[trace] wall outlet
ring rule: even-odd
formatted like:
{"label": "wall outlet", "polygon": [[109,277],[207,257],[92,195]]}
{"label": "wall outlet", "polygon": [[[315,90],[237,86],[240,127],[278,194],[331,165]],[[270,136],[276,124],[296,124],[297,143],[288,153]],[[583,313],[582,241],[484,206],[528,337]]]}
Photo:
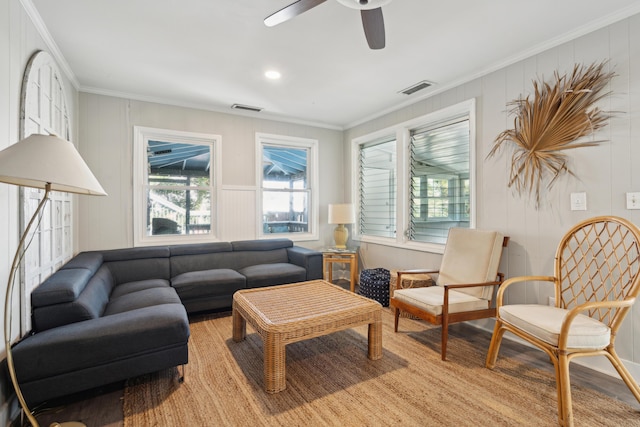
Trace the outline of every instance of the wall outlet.
{"label": "wall outlet", "polygon": [[626,194],[626,209],[632,210],[635,209],[640,209],[640,192],[629,192],[627,193]]}
{"label": "wall outlet", "polygon": [[577,193],[571,193],[571,211],[587,210],[586,202],[586,193],[584,192],[581,192]]}

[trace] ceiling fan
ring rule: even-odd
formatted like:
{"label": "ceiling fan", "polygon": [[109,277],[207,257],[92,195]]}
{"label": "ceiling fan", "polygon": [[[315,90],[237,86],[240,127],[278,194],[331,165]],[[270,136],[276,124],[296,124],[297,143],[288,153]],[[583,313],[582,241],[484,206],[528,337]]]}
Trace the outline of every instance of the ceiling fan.
{"label": "ceiling fan", "polygon": [[[360,10],[364,31],[368,44],[371,49],[381,49],[385,47],[385,33],[383,16],[381,7],[391,2],[391,0],[336,0],[340,3],[350,8]],[[271,27],[289,20],[325,2],[327,0],[298,0],[267,17],[264,21],[265,25]]]}

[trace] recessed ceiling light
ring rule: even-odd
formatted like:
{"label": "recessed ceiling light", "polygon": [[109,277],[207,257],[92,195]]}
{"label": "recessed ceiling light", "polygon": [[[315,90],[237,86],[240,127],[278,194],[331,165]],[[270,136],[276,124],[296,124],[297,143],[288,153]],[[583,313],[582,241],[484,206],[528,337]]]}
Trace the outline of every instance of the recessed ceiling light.
{"label": "recessed ceiling light", "polygon": [[275,70],[269,70],[265,72],[265,77],[267,77],[269,79],[275,80],[281,78],[281,73]]}

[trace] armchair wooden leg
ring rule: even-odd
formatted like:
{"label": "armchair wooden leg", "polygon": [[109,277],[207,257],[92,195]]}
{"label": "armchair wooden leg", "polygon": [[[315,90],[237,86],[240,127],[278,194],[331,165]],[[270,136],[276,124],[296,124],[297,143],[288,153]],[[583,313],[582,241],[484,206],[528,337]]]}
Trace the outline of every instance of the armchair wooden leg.
{"label": "armchair wooden leg", "polygon": [[559,425],[566,427],[573,427],[574,425],[573,421],[572,404],[569,369],[569,359],[566,354],[558,354],[557,371],[558,371],[557,380],[559,407]]}
{"label": "armchair wooden leg", "polygon": [[448,321],[446,317],[443,318],[443,319],[441,335],[441,358],[444,362],[446,359],[446,354],[448,335]]}
{"label": "armchair wooden leg", "polygon": [[394,332],[397,332],[398,330],[399,319],[401,310],[399,308],[395,307],[394,310]]}
{"label": "armchair wooden leg", "polygon": [[636,399],[640,402],[640,387],[638,384],[619,358],[614,348],[610,346],[605,354],[616,370],[622,379],[628,387]]}
{"label": "armchair wooden leg", "polygon": [[502,337],[505,331],[500,320],[496,320],[496,321],[486,360],[485,365],[487,368],[492,369],[494,368],[496,363],[499,350],[501,343]]}

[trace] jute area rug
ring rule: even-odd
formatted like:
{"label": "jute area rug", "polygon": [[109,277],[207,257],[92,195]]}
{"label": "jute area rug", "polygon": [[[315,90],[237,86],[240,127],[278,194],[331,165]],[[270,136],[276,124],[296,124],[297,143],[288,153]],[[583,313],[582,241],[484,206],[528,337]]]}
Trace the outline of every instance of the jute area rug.
{"label": "jute area rug", "polygon": [[[440,361],[440,329],[412,319],[401,319],[400,332],[394,334],[392,313],[385,308],[383,318],[383,359],[374,362],[367,358],[367,327],[363,326],[287,346],[287,389],[271,396],[263,391],[263,355],[261,338],[247,325],[247,340],[236,344],[231,338],[232,326],[230,314],[201,318],[191,322],[190,356],[184,382],[180,383],[177,369],[170,369],[135,379],[126,386],[124,397],[124,427],[175,426],[531,426],[557,426],[556,388],[552,369],[543,370],[500,354],[496,368],[492,371],[484,367],[489,337],[483,333],[481,337],[458,333],[454,326],[449,342],[448,361]],[[572,391],[576,426],[640,426],[640,413],[637,409],[592,390],[574,386]]]}

